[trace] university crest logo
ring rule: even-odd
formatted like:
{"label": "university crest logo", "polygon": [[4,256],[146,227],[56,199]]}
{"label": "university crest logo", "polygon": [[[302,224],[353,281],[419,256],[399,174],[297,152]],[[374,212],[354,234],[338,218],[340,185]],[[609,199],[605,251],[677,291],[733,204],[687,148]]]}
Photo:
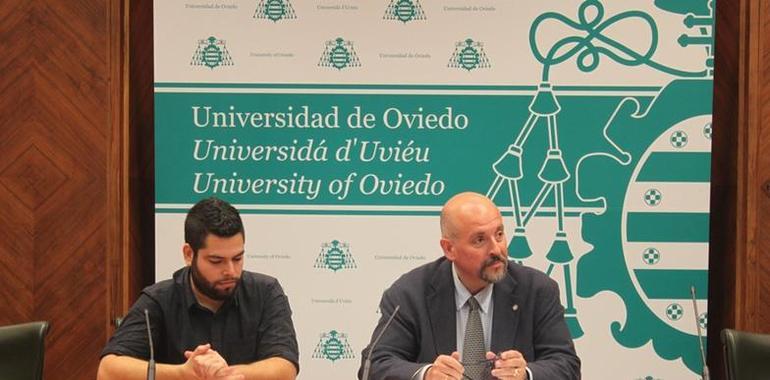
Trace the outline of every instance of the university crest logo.
{"label": "university crest logo", "polygon": [[233,65],[232,59],[227,49],[224,41],[212,36],[210,38],[204,39],[198,41],[198,46],[193,56],[190,64],[193,66],[204,66],[213,69],[220,66],[229,66]]}
{"label": "university crest logo", "polygon": [[467,40],[456,42],[454,52],[449,60],[448,67],[463,69],[469,71],[477,69],[488,68],[491,66],[483,47],[483,43],[482,43],[469,38]]}
{"label": "university crest logo", "polygon": [[357,268],[356,264],[348,244],[337,240],[330,241],[332,242],[322,244],[320,252],[315,261],[314,268],[321,268],[330,270],[334,272],[344,269],[353,269]]}
{"label": "university crest logo", "polygon": [[405,24],[411,21],[418,20],[425,20],[426,18],[419,0],[390,0],[385,12],[383,19],[388,20],[394,20],[399,21]]}
{"label": "university crest logo", "polygon": [[290,0],[260,0],[258,4],[253,17],[259,19],[264,19],[276,22],[288,19],[296,19],[296,15]]}
{"label": "university crest logo", "polygon": [[312,355],[312,358],[317,359],[323,359],[333,362],[343,359],[352,359],[356,357],[347,339],[347,335],[334,330],[332,330],[327,333],[322,333],[319,341]]}
{"label": "university crest logo", "polygon": [[342,69],[361,66],[361,64],[356,53],[352,41],[347,41],[340,37],[326,42],[325,48],[319,61],[318,66],[323,67],[330,67],[341,71]]}

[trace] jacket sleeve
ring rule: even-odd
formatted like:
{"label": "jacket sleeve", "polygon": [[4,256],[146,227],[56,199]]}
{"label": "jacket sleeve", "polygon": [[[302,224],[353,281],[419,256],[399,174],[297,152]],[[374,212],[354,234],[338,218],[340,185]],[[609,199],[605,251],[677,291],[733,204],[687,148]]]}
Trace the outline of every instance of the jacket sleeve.
{"label": "jacket sleeve", "polygon": [[568,327],[564,319],[564,309],[560,302],[558,284],[550,278],[546,285],[537,290],[535,296],[538,300],[534,318],[534,325],[533,344],[535,360],[527,364],[531,371],[534,379],[539,380],[549,379],[562,380],[573,380],[580,379],[580,360],[575,351]]}
{"label": "jacket sleeve", "polygon": [[362,355],[362,362],[357,378],[362,379],[366,359],[371,351],[371,361],[370,380],[408,380],[424,366],[431,363],[417,363],[420,346],[420,340],[419,323],[414,304],[409,302],[407,297],[394,285],[384,293],[380,305],[381,316],[372,336],[372,341],[380,334],[397,305],[401,305],[398,313],[391,324],[383,334],[376,346],[372,349],[372,342],[363,350]]}

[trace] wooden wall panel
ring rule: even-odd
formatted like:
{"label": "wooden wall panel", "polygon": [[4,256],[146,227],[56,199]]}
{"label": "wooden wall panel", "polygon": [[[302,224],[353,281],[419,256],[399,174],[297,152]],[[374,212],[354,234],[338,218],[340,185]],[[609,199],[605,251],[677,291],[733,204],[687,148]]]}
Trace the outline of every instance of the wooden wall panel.
{"label": "wooden wall panel", "polygon": [[759,1],[756,5],[758,16],[758,24],[756,36],[759,40],[757,44],[757,66],[756,70],[757,84],[756,94],[758,107],[757,111],[757,127],[758,127],[756,152],[757,172],[756,181],[753,185],[757,193],[757,231],[756,235],[757,289],[757,313],[753,323],[757,331],[770,334],[770,1]]}
{"label": "wooden wall panel", "polygon": [[119,11],[119,1],[94,0],[43,1],[39,0],[5,0],[0,3],[0,165],[0,302],[0,325],[47,319],[52,324],[47,340],[45,378],[90,379],[95,377],[99,354],[108,334],[105,317],[108,304],[107,289],[107,247],[109,243],[107,229],[111,208],[108,204],[108,166],[111,149],[110,140],[115,124],[111,117],[120,111],[113,100],[120,97],[120,80],[113,73],[114,58],[109,51],[120,38],[113,38],[115,11]]}
{"label": "wooden wall panel", "polygon": [[717,0],[713,162],[712,179],[709,327],[709,361],[714,379],[725,378],[719,333],[724,327],[770,334],[770,36],[770,2],[750,0]]}
{"label": "wooden wall panel", "polygon": [[770,30],[770,6],[767,1],[742,0],[740,5],[738,40],[739,44],[738,60],[738,75],[737,166],[737,227],[734,263],[735,268],[734,319],[726,326],[750,331],[770,333],[770,267],[770,194],[766,188],[770,175],[770,157],[767,152],[770,147],[770,116],[767,104],[770,100],[770,63],[768,59],[770,39],[767,35]]}
{"label": "wooden wall panel", "polygon": [[739,201],[738,178],[739,161],[738,157],[739,135],[739,108],[738,104],[739,84],[739,68],[741,1],[722,0],[716,3],[715,53],[712,157],[710,239],[710,255],[708,329],[708,361],[713,379],[722,379],[725,374],[722,359],[722,351],[719,336],[721,329],[725,327],[734,326],[735,314],[735,299],[732,295],[736,294],[736,253],[738,246],[738,215],[744,211]]}
{"label": "wooden wall panel", "polygon": [[130,62],[128,70],[130,87],[129,92],[129,136],[130,218],[130,259],[127,269],[132,274],[129,281],[128,299],[132,302],[137,298],[140,290],[144,287],[154,282],[155,269],[154,260],[154,206],[155,202],[154,185],[154,105],[153,14],[152,0],[130,1],[129,18],[129,58]]}

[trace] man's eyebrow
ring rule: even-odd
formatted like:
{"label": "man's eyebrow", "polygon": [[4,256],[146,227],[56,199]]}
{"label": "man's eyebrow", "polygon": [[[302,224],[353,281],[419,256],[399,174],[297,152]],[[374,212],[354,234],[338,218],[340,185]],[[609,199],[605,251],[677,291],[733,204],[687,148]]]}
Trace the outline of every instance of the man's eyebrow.
{"label": "man's eyebrow", "polygon": [[[225,259],[223,258],[225,257],[215,253],[213,253],[208,256],[209,259],[213,258],[218,259]],[[233,258],[237,257],[242,256],[245,254],[245,250],[243,250],[234,256],[233,257]]]}

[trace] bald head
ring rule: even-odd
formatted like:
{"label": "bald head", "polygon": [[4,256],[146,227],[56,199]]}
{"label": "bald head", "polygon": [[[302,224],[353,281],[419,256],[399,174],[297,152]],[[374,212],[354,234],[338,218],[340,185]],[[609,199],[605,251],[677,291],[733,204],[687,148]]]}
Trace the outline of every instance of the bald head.
{"label": "bald head", "polygon": [[473,192],[463,192],[454,196],[447,201],[442,209],[440,217],[440,223],[442,238],[449,239],[455,238],[460,228],[471,218],[479,218],[486,219],[497,216],[500,216],[500,212],[492,201],[484,195]]}

